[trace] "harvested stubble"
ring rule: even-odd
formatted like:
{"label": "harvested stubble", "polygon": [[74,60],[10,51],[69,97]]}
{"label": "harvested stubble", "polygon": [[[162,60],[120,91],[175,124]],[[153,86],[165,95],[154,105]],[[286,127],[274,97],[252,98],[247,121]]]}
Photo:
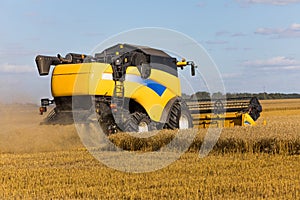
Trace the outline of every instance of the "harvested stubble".
{"label": "harvested stubble", "polygon": [[264,198],[271,199],[300,199],[300,179],[299,156],[292,156],[261,154],[241,154],[237,153],[218,155],[211,155],[201,159],[194,153],[187,153],[171,165],[161,170],[149,173],[135,174],[120,172],[109,168],[98,162],[87,151],[78,150],[74,151],[65,151],[27,154],[3,154],[0,163],[0,199],[260,199]]}
{"label": "harvested stubble", "polygon": [[[300,154],[300,132],[296,131],[300,129],[300,124],[295,124],[288,127],[283,126],[275,127],[271,125],[254,127],[246,127],[224,128],[216,144],[213,149],[212,153],[231,153],[235,152],[240,153],[269,153],[273,154],[298,155]],[[110,140],[119,147],[124,150],[133,151],[156,151],[160,148],[168,144],[176,136],[177,132],[175,131],[160,131],[159,134],[149,138],[141,138],[133,137],[127,134],[119,134],[110,136]],[[207,129],[199,129],[188,151],[198,151],[203,143],[205,135],[207,134]],[[179,137],[176,142],[176,149],[183,149],[188,139],[184,137]],[[190,136],[191,130],[186,130],[182,135]]]}
{"label": "harvested stubble", "polygon": [[[0,157],[0,199],[300,199],[300,158],[299,151],[300,117],[299,110],[273,109],[263,113],[259,123],[262,124],[262,120],[267,120],[267,126],[249,127],[239,127],[224,129],[218,142],[210,155],[200,160],[198,152],[207,130],[199,130],[189,151],[168,167],[151,173],[133,174],[120,172],[105,166],[94,158],[85,150],[77,150],[82,146],[74,128],[53,126],[47,127],[37,127],[41,117],[34,118],[36,112],[25,113],[17,115],[6,113],[6,106],[0,122],[2,131],[0,135]],[[125,134],[111,135],[110,140],[127,150],[144,151],[156,150],[163,146],[175,136],[177,132],[163,131],[156,136],[147,139],[131,138],[125,141],[129,136]],[[180,147],[187,138],[181,137],[173,143]],[[30,123],[24,123],[24,118]]]}
{"label": "harvested stubble", "polygon": [[260,101],[262,104],[264,111],[268,111],[281,110],[300,110],[300,100],[298,99],[279,99],[275,100],[262,100]]}
{"label": "harvested stubble", "polygon": [[[300,106],[300,99],[290,99],[288,100],[268,100],[262,101],[263,107],[266,107],[267,112],[263,112],[261,117],[258,121],[258,126],[252,127],[244,127],[224,128],[212,152],[217,153],[230,153],[234,152],[245,153],[268,153],[273,154],[296,155],[300,155],[300,110],[296,109]],[[163,130],[154,136],[147,138],[143,138],[133,137],[125,133],[113,135],[109,137],[112,142],[122,149],[130,151],[156,151],[160,148],[168,144],[176,135],[178,131],[173,131]],[[206,129],[198,129],[195,138],[188,151],[199,151],[208,130]],[[181,145],[186,146],[186,139],[183,135],[191,136],[191,130],[185,130],[180,138],[176,138],[178,146],[176,148],[181,150]],[[267,125],[262,125],[265,120],[267,121]]]}

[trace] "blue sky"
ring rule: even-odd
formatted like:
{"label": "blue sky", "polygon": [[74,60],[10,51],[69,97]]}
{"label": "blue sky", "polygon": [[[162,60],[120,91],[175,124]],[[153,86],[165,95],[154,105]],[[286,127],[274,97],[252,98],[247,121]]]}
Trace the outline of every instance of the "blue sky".
{"label": "blue sky", "polygon": [[134,28],[151,27],[161,27],[179,31],[193,38],[205,48],[218,67],[224,81],[226,92],[281,92],[288,93],[295,92],[300,93],[300,0],[204,0],[184,1],[166,0],[138,1],[134,0],[122,1],[103,1],[89,0],[85,1],[31,0],[23,1],[12,0],[8,1],[1,1],[0,6],[0,90],[1,94],[0,101],[11,102],[38,102],[41,97],[46,97],[50,95],[50,77],[39,77],[35,66],[34,59],[37,54],[55,55],[59,52],[63,55],[69,52],[90,52],[95,46],[111,36]]}

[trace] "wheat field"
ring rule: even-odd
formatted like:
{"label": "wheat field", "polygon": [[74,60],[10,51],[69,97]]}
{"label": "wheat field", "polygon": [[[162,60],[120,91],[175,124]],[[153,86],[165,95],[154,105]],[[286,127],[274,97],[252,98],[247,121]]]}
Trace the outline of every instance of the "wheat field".
{"label": "wheat field", "polygon": [[[300,199],[300,193],[300,122],[300,100],[268,100],[262,102],[264,111],[256,127],[246,127],[224,128],[217,144],[207,157],[200,158],[198,153],[205,134],[205,129],[199,130],[189,150],[171,165],[157,171],[136,174],[117,171],[106,166],[94,158],[83,146],[74,126],[70,125],[66,126],[53,125],[49,126],[40,126],[39,122],[43,119],[39,116],[35,105],[0,105],[0,124],[1,128],[0,135],[0,183],[0,199],[265,199]],[[164,131],[150,140],[145,139],[144,143],[131,137],[128,143],[128,134],[111,135],[109,139],[122,148],[137,151],[141,153],[155,150],[169,141],[175,133],[171,131]],[[265,120],[267,125],[262,125]]]}

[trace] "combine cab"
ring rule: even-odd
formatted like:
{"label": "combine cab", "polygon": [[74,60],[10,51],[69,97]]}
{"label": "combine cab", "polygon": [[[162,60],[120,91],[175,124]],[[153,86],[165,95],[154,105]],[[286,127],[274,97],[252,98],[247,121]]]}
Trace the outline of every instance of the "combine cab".
{"label": "combine cab", "polygon": [[148,47],[125,44],[118,44],[92,56],[71,53],[62,58],[59,54],[55,57],[38,55],[36,61],[40,76],[49,75],[50,66],[54,66],[51,84],[53,99],[41,99],[40,114],[47,112],[47,105],[56,104],[55,109],[51,111],[46,119],[46,123],[72,123],[74,112],[83,114],[85,122],[91,113],[95,113],[102,128],[107,134],[123,131],[129,132],[138,131],[148,131],[166,128],[171,129],[185,129],[195,127],[225,127],[254,125],[262,110],[257,98],[245,100],[238,100],[195,101],[182,99],[180,81],[178,77],[178,69],[190,66],[192,76],[195,76],[195,64],[191,61],[178,61],[163,51]]}

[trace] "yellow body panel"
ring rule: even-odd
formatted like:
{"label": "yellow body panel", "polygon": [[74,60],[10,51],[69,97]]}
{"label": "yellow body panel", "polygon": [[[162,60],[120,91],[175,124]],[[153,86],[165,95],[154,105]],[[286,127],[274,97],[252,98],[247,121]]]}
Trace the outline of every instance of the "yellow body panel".
{"label": "yellow body panel", "polygon": [[[91,64],[84,64],[80,65],[76,64],[68,64],[64,65],[60,65],[55,67],[53,71],[52,78],[52,94],[54,97],[63,96],[81,95],[85,95],[88,90],[89,86],[89,80],[90,76],[89,72],[91,67]],[[78,84],[75,83],[77,82]]]}
{"label": "yellow body panel", "polygon": [[182,67],[187,66],[188,63],[185,61],[180,61],[175,64],[179,67]]}
{"label": "yellow body panel", "polygon": [[256,124],[256,123],[248,113],[244,113],[246,114],[243,114],[243,125],[241,126],[255,126]]}
{"label": "yellow body panel", "polygon": [[[52,79],[52,94],[54,97],[78,95],[99,95],[112,96],[113,94],[115,84],[112,78],[112,69],[111,65],[103,63],[86,63],[82,64],[77,64],[57,65],[54,69]],[[160,70],[154,69],[151,70],[151,74],[149,78],[144,80],[141,77],[137,67],[131,66],[127,68],[126,74],[126,78],[124,82],[125,93],[125,97],[133,99],[144,107],[150,118],[155,121],[160,121],[163,110],[168,102],[175,96],[181,96],[180,83],[178,78],[170,74]],[[157,85],[164,89],[160,91],[156,91],[156,86],[149,86],[149,84],[153,83]]]}
{"label": "yellow body panel", "polygon": [[137,91],[133,93],[131,97],[144,107],[148,114],[151,119],[155,121],[159,121],[161,119],[161,115],[166,105],[169,101],[171,99],[176,95],[170,91],[171,90],[166,89],[162,96],[159,96],[153,91],[144,86],[145,87],[140,87]]}
{"label": "yellow body panel", "polygon": [[55,67],[53,71],[53,75],[62,75],[75,74],[86,73],[90,73],[91,67],[94,64],[92,63],[85,63],[81,64],[62,64]]}
{"label": "yellow body panel", "polygon": [[[112,70],[111,65],[103,63],[93,63],[93,64],[90,71],[89,88],[87,94],[90,95],[101,95],[112,96],[113,94],[114,86],[114,82],[112,79]],[[106,75],[106,77],[103,77],[103,75]]]}
{"label": "yellow body panel", "polygon": [[[178,77],[174,76],[160,70],[154,69],[152,69],[151,72],[149,79],[153,80],[160,84],[165,86],[172,92],[176,95],[179,96],[181,96],[181,92],[180,81]],[[140,73],[137,68],[132,66],[127,68],[126,74],[137,75],[135,76],[140,76]]]}
{"label": "yellow body panel", "polygon": [[201,114],[195,115],[192,117],[196,120],[194,120],[194,126],[197,126],[201,128],[216,127],[220,128],[225,127],[244,126],[255,126],[256,124],[255,122],[248,113],[239,113],[233,112],[235,113],[217,114]]}

